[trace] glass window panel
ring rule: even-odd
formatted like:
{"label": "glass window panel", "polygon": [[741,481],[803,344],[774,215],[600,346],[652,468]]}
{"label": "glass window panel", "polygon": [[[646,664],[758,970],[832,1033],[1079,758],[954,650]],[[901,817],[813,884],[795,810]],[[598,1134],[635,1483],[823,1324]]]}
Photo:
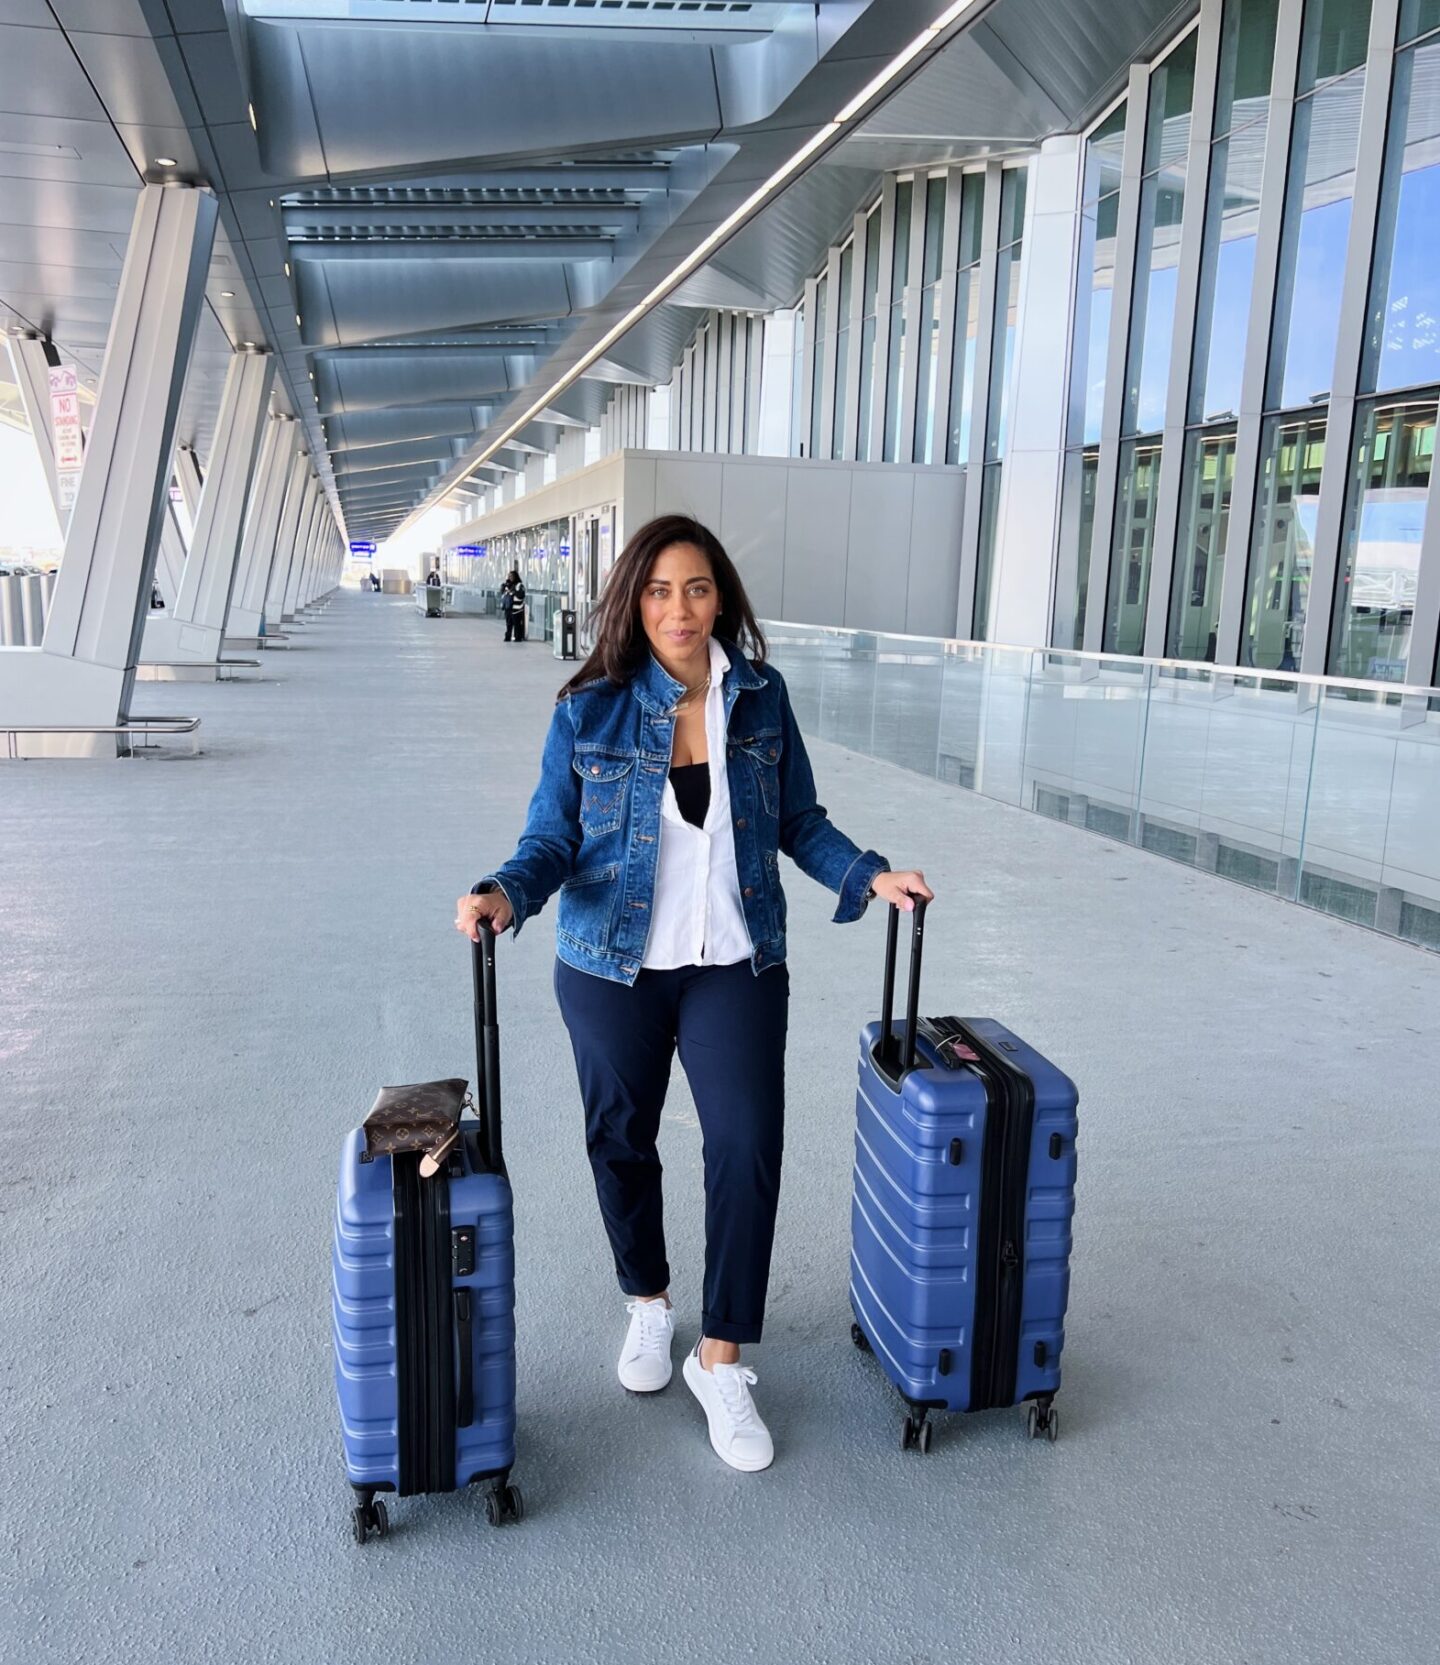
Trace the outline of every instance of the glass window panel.
{"label": "glass window panel", "polygon": [[1370,319],[1362,386],[1379,391],[1440,381],[1440,263],[1437,259],[1436,227],[1440,224],[1440,40],[1397,57],[1372,290]]}
{"label": "glass window panel", "polygon": [[1440,27],[1440,0],[1402,0],[1398,37],[1402,44]]}
{"label": "glass window panel", "polygon": [[938,285],[933,284],[923,289],[917,346],[920,357],[918,371],[916,401],[916,416],[912,457],[913,462],[929,464],[935,460],[934,418],[939,364],[939,317],[936,305],[939,293]]}
{"label": "glass window panel", "polygon": [[1263,152],[1269,120],[1263,119],[1213,146],[1194,350],[1190,419],[1204,421],[1233,417],[1238,410],[1252,288]]}
{"label": "glass window panel", "polygon": [[892,304],[890,317],[883,461],[896,461],[906,353],[908,344],[905,336],[903,303],[898,300]]}
{"label": "glass window panel", "polygon": [[1371,0],[1305,0],[1296,95],[1302,95],[1324,81],[1347,73],[1363,64],[1367,53]]}
{"label": "glass window panel", "polygon": [[846,438],[845,413],[847,390],[847,371],[850,330],[843,322],[837,334],[836,381],[833,415],[831,455],[837,459],[844,455]]}
{"label": "glass window panel", "polygon": [[960,271],[957,278],[954,348],[952,362],[950,412],[950,431],[947,443],[946,462],[963,465],[968,461],[973,403],[976,344],[978,329],[979,275],[975,269]]}
{"label": "glass window panel", "polygon": [[908,272],[913,182],[900,181],[896,188],[894,245],[892,250],[891,301],[888,329],[887,371],[883,449],[883,461],[895,461],[899,427],[906,344],[904,333],[904,295]]}
{"label": "glass window panel", "polygon": [[999,246],[1003,248],[1019,241],[1022,236],[1029,170],[1024,167],[1006,168],[1002,175]]}
{"label": "glass window panel", "polygon": [[892,301],[899,299],[908,275],[910,227],[913,192],[913,181],[903,180],[897,184],[895,193],[894,238],[891,256],[892,264],[891,273]]}
{"label": "glass window panel", "polygon": [[1183,171],[1178,169],[1147,178],[1142,187],[1124,424],[1125,432],[1154,432],[1163,427],[1169,369],[1184,193]]}
{"label": "glass window panel", "polygon": [[1002,469],[1000,463],[987,463],[982,472],[980,526],[972,636],[976,640],[992,640],[994,636],[994,622],[991,616],[992,602],[992,579],[999,500],[1001,491]]}
{"label": "glass window panel", "polygon": [[982,228],[985,188],[985,177],[983,173],[966,174],[962,181],[960,242],[957,263],[961,268],[978,262],[981,254]]}
{"label": "glass window panel", "polygon": [[1083,648],[1088,605],[1089,585],[1099,463],[1099,449],[1091,449],[1082,454],[1080,511],[1078,531],[1077,589],[1075,611],[1075,647]]}
{"label": "glass window panel", "polygon": [[1143,171],[1147,173],[1159,168],[1183,164],[1188,146],[1193,102],[1197,31],[1192,30],[1176,48],[1155,65],[1150,75]]}
{"label": "glass window panel", "polygon": [[1413,619],[1421,545],[1435,445],[1437,405],[1433,399],[1417,404],[1370,403],[1359,412],[1359,436],[1348,491],[1330,650],[1330,674],[1374,680],[1404,681]]}
{"label": "glass window panel", "polygon": [[865,253],[862,298],[862,316],[874,316],[877,300],[880,251],[880,214],[877,208],[869,214],[866,224]]}
{"label": "glass window panel", "polygon": [[1123,98],[1113,111],[1090,135],[1086,142],[1083,201],[1092,202],[1120,187],[1124,133],[1127,116],[1127,103]]}
{"label": "glass window panel", "polygon": [[1279,0],[1225,0],[1222,28],[1213,137],[1222,137],[1233,129],[1239,129],[1267,114]]}
{"label": "glass window panel", "polygon": [[1145,604],[1150,588],[1150,559],[1155,552],[1155,492],[1160,480],[1160,446],[1152,440],[1127,440],[1120,448],[1120,489],[1115,504],[1115,529],[1110,544],[1110,575],[1105,602],[1104,653],[1145,653]]}
{"label": "glass window panel", "polygon": [[1078,300],[1074,339],[1073,375],[1081,421],[1081,434],[1071,436],[1091,445],[1099,440],[1105,387],[1113,288],[1119,193],[1112,193],[1093,206],[1082,210],[1079,271],[1090,273],[1088,288],[1082,287]]}
{"label": "glass window panel", "polygon": [[853,242],[841,251],[839,263],[839,298],[838,324],[842,329],[848,325],[852,308],[853,286]]}
{"label": "glass window panel", "polygon": [[1183,516],[1174,572],[1166,651],[1170,657],[1214,662],[1235,459],[1235,432],[1218,433],[1193,433],[1187,436],[1183,472]]}
{"label": "glass window panel", "polygon": [[1364,72],[1326,87],[1295,109],[1267,401],[1271,408],[1302,406],[1329,396],[1350,222]]}
{"label": "glass window panel", "polygon": [[857,458],[862,461],[872,460],[873,395],[876,342],[876,321],[873,315],[864,319],[862,324],[860,358],[860,378],[858,392],[858,425]]}
{"label": "glass window panel", "polygon": [[1056,631],[1051,643],[1058,648],[1083,648],[1096,500],[1099,455],[1097,447],[1068,453],[1065,464],[1065,484],[1061,540],[1075,547],[1074,588],[1067,610],[1058,594],[1056,604]]}
{"label": "glass window panel", "polygon": [[1158,443],[1132,440],[1121,445],[1119,464],[1119,484],[1112,543],[1103,644],[1104,651],[1136,656],[1143,653],[1148,586],[1153,553],[1157,490],[1162,449]]}
{"label": "glass window panel", "polygon": [[1242,656],[1243,664],[1267,669],[1298,670],[1305,627],[1326,429],[1325,416],[1269,418],[1262,431],[1260,480],[1250,558]]}
{"label": "glass window panel", "polygon": [[822,278],[817,286],[811,354],[811,408],[809,454],[812,458],[819,454],[822,426],[823,376],[827,306],[828,280]]}
{"label": "glass window panel", "polygon": [[996,312],[992,342],[986,451],[987,461],[996,461],[1004,454],[1021,273],[1021,245],[1017,243],[999,253],[997,265]]}
{"label": "glass window panel", "polygon": [[939,278],[942,266],[944,213],[947,183],[944,177],[930,179],[927,183],[926,195],[923,264],[923,283],[932,284]]}

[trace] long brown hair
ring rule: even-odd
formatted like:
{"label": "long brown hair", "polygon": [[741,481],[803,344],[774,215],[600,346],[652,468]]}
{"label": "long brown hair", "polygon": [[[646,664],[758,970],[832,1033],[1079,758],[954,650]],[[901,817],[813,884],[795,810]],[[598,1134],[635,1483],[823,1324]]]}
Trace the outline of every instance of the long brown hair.
{"label": "long brown hair", "polygon": [[670,513],[650,520],[633,534],[621,552],[586,626],[595,643],[585,661],[559,692],[560,699],[584,685],[603,679],[618,687],[628,682],[645,662],[650,650],[640,614],[640,596],[656,560],[670,546],[686,542],[698,548],[708,561],[719,594],[723,626],[714,633],[756,664],[764,664],[767,646],[738,572],[716,535],[692,517]]}

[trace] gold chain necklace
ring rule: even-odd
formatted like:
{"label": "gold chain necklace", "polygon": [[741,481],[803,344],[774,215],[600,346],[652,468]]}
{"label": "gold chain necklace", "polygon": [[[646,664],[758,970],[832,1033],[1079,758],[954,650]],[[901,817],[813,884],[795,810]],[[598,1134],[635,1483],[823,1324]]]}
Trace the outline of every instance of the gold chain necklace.
{"label": "gold chain necklace", "polygon": [[677,714],[686,710],[709,689],[712,677],[708,675],[696,689],[687,690],[686,696],[675,704],[673,710]]}

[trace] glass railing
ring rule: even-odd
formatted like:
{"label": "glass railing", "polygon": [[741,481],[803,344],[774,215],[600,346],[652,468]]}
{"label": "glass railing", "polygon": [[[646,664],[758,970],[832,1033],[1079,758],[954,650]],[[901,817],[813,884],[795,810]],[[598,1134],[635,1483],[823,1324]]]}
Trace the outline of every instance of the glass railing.
{"label": "glass railing", "polygon": [[804,733],[1129,844],[1440,951],[1440,690],[1209,666],[768,622],[763,627]]}

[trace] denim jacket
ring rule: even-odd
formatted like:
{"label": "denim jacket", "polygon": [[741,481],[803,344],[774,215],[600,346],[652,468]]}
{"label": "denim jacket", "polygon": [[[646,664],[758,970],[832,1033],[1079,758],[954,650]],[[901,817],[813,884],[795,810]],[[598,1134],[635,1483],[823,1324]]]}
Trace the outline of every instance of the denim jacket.
{"label": "denim jacket", "polygon": [[[632,985],[642,966],[655,892],[663,794],[673,751],[675,703],[686,691],[652,656],[623,688],[597,680],[560,699],[544,747],[540,778],[517,849],[509,861],[474,887],[477,893],[501,888],[513,911],[515,933],[558,890],[557,952],[561,960],[579,970]],[[783,680],[773,666],[754,667],[728,642],[730,666],[722,682],[736,866],[754,973],[784,961],[786,907],[777,864],[781,852],[840,898],[834,922],[847,923],[863,915],[872,881],[889,865],[873,851],[862,851],[832,824],[817,801],[812,771]]]}

